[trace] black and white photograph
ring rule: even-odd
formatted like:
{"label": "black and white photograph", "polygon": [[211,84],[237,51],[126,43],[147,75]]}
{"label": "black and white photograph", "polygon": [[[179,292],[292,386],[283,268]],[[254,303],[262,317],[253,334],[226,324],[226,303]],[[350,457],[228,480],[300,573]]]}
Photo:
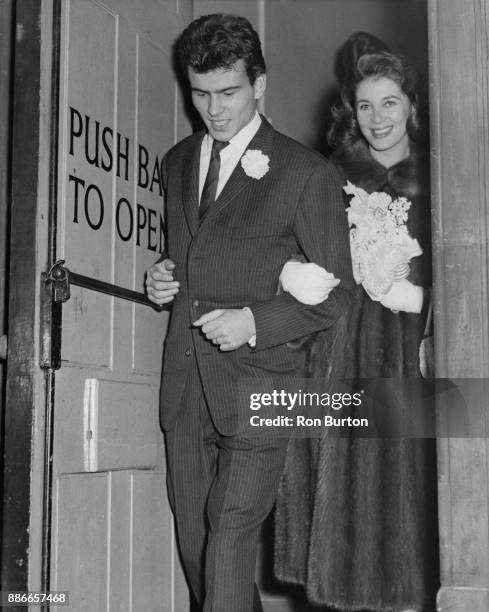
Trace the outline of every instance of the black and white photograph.
{"label": "black and white photograph", "polygon": [[489,0],[0,0],[0,353],[1,537],[0,609],[85,612],[489,612],[489,249]]}

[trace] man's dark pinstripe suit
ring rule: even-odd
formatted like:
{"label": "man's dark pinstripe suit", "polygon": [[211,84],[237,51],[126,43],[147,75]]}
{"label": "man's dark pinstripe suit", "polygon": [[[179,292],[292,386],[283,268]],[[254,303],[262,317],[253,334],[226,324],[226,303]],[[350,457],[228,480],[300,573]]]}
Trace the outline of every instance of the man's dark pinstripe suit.
{"label": "man's dark pinstripe suit", "polygon": [[[181,288],[174,301],[165,345],[161,392],[161,424],[166,431],[169,494],[177,522],[181,551],[188,578],[198,598],[202,590],[200,567],[208,533],[206,556],[206,612],[247,612],[253,609],[253,576],[259,527],[273,505],[284,459],[287,440],[253,440],[237,435],[241,420],[249,415],[239,414],[236,400],[238,380],[283,375],[301,375],[302,355],[286,346],[288,341],[331,326],[348,308],[351,298],[352,277],[347,223],[339,178],[334,169],[324,158],[274,130],[262,117],[262,125],[248,146],[270,157],[270,170],[260,180],[247,176],[239,163],[218,197],[199,226],[198,213],[199,158],[203,132],[192,135],[171,149],[162,163],[166,198],[167,238],[166,255],[176,263],[175,276]],[[300,303],[286,293],[277,295],[278,277],[285,262],[298,250],[342,280],[322,305],[312,307]],[[253,311],[256,327],[256,347],[243,346],[234,351],[222,352],[191,324],[203,314],[217,308],[242,308],[246,305]]]}

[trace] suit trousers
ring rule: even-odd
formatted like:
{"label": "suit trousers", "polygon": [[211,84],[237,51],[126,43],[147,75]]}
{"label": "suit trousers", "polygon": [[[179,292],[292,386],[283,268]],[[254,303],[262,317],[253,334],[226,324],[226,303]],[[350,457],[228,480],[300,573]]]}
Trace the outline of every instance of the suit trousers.
{"label": "suit trousers", "polygon": [[235,435],[223,436],[216,429],[211,418],[196,365],[195,363],[188,378],[178,419],[173,429],[165,433],[167,454],[167,483],[170,502],[175,517],[181,558],[192,591],[204,612],[259,612],[262,608],[257,589],[254,583],[257,549],[261,526],[273,507],[285,460],[288,437],[275,437]]}

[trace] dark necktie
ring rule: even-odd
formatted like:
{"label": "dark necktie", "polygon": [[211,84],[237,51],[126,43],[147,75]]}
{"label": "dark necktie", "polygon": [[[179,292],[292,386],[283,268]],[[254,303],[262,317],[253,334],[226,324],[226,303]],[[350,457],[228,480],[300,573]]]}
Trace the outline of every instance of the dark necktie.
{"label": "dark necktie", "polygon": [[221,162],[220,157],[220,151],[230,143],[226,141],[220,141],[214,140],[213,142],[210,162],[201,197],[199,209],[199,219],[202,219],[211,204],[215,202]]}

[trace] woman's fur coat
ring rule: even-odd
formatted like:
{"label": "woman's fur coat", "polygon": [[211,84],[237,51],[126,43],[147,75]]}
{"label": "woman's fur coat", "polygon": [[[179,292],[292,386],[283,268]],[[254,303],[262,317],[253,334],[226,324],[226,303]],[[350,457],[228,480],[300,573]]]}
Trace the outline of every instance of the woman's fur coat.
{"label": "woman's fur coat", "polygon": [[[276,505],[275,572],[279,579],[304,585],[310,601],[342,610],[398,611],[408,608],[422,611],[435,609],[435,595],[439,585],[436,494],[436,452],[434,439],[413,439],[388,431],[387,437],[362,438],[354,431],[329,434],[321,439],[292,439]],[[334,328],[306,341],[302,349],[307,353],[309,376],[373,381],[398,378],[383,389],[385,403],[396,409],[388,415],[375,413],[381,433],[387,420],[397,427],[396,415],[411,414],[423,392],[419,366],[419,346],[424,332],[431,279],[429,174],[428,160],[412,145],[410,157],[387,170],[372,158],[363,140],[337,151],[331,159],[344,178],[369,192],[385,191],[394,196],[406,196],[412,203],[408,220],[410,235],[417,238],[424,254],[412,260],[409,280],[425,288],[426,303],[421,314],[394,313],[369,298],[361,285],[357,286],[353,309]],[[428,418],[434,417],[429,404]]]}

